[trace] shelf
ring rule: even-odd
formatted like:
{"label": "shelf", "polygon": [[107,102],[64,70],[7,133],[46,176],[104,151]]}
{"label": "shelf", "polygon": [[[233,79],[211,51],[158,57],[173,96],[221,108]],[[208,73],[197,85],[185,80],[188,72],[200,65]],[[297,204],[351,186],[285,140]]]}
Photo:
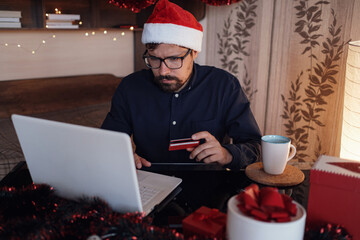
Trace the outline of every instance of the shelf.
{"label": "shelf", "polygon": [[[45,29],[45,13],[54,13],[57,7],[63,14],[80,14],[81,16],[82,26],[78,29],[99,28],[115,28],[121,25],[137,25],[141,28],[153,11],[154,5],[142,10],[141,12],[137,14],[127,9],[117,7],[110,4],[105,0],[79,0],[75,1],[61,0],[0,0],[0,10],[8,10],[21,11],[22,15],[21,21],[22,25],[22,29]],[[200,21],[205,15],[205,4],[200,0],[172,0],[172,1],[190,12]],[[6,28],[0,30],[9,30],[7,28]]]}

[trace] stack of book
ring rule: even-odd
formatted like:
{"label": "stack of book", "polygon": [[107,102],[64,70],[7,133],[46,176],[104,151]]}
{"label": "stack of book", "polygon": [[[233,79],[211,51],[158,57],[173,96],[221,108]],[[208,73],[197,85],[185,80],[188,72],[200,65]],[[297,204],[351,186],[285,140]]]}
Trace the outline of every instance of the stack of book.
{"label": "stack of book", "polygon": [[51,29],[78,29],[79,27],[80,14],[57,14],[47,13],[46,16],[46,28]]}
{"label": "stack of book", "polygon": [[21,16],[21,11],[16,11],[0,10],[0,28],[21,28],[21,24],[20,20]]}

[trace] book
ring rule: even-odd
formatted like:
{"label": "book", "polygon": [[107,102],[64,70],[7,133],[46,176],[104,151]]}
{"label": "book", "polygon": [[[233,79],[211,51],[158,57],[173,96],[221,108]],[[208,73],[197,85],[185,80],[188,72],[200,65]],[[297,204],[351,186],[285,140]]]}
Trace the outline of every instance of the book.
{"label": "book", "polygon": [[14,11],[4,10],[0,10],[0,17],[18,18],[21,18],[21,11]]}
{"label": "book", "polygon": [[20,22],[20,18],[12,17],[0,17],[0,22]]}
{"label": "book", "polygon": [[68,22],[73,23],[75,24],[77,22],[79,21],[77,20],[48,20],[47,18],[46,22],[49,23],[70,23]]}
{"label": "book", "polygon": [[59,25],[46,25],[46,28],[49,29],[78,29],[79,27],[79,25],[61,25],[63,26]]}
{"label": "book", "polygon": [[47,19],[46,24],[46,25],[51,26],[49,25],[54,26],[62,26],[77,25],[72,21],[48,21]]}
{"label": "book", "polygon": [[19,22],[0,22],[0,28],[21,28],[21,23]]}
{"label": "book", "polygon": [[48,20],[69,20],[73,21],[76,20],[80,20],[80,15],[78,14],[55,14],[47,13],[46,15]]}

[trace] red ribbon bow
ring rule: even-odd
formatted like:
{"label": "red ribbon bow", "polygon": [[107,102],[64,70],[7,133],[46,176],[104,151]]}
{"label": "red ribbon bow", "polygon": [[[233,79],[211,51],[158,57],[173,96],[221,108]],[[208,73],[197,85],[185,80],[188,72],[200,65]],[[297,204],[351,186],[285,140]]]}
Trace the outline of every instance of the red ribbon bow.
{"label": "red ribbon bow", "polygon": [[264,187],[260,190],[256,184],[252,184],[237,196],[237,200],[239,201],[238,207],[240,211],[249,216],[251,216],[258,220],[265,221],[288,222],[291,216],[295,216],[297,212],[297,208],[290,197],[284,194],[280,194],[276,188],[268,187]]}
{"label": "red ribbon bow", "polygon": [[210,213],[198,212],[197,211],[193,213],[193,219],[198,221],[202,221],[209,224],[213,222],[222,225],[226,223],[226,215],[220,213],[218,209],[211,209]]}

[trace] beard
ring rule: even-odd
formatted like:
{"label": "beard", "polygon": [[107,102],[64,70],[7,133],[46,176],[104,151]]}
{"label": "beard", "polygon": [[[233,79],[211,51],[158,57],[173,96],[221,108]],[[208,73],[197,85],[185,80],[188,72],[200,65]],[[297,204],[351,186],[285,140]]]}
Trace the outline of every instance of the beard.
{"label": "beard", "polygon": [[[167,75],[163,76],[160,76],[154,77],[153,81],[154,81],[156,85],[160,87],[163,91],[171,93],[174,92],[178,91],[187,81],[183,82],[178,78],[173,76]],[[173,83],[165,83],[161,81],[163,80],[175,80],[175,82]]]}

